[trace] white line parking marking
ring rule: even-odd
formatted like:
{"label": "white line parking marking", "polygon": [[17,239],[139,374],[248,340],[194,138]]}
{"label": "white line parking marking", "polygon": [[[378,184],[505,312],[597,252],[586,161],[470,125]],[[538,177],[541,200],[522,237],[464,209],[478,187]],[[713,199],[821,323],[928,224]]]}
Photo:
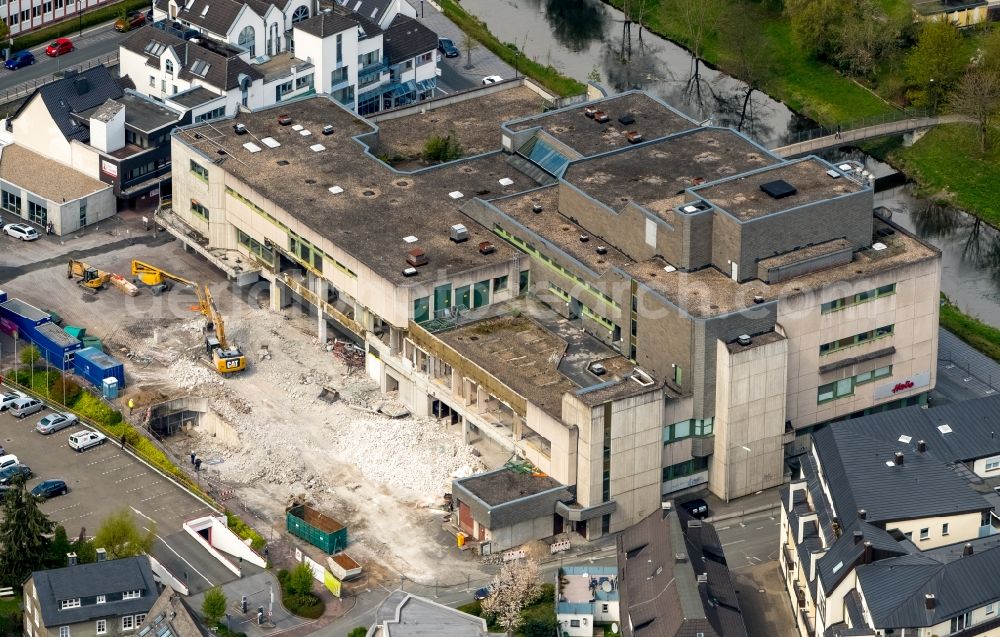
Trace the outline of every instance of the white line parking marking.
{"label": "white line parking marking", "polygon": [[745,541],[745,539],[738,539],[740,540],[735,540],[731,542],[725,543],[722,546],[724,547],[741,543]]}

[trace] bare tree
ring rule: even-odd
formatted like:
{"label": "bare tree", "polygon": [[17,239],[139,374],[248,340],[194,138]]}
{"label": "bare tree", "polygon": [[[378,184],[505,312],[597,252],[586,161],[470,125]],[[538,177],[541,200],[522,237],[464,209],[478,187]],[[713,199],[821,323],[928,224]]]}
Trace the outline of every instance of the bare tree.
{"label": "bare tree", "polygon": [[958,83],[949,100],[949,108],[953,113],[966,116],[975,122],[981,154],[985,152],[988,145],[990,129],[1000,111],[1000,69],[981,66],[976,66],[969,69]]}
{"label": "bare tree", "polygon": [[537,598],[541,591],[541,585],[539,581],[539,568],[536,561],[528,559],[506,562],[489,585],[490,595],[481,602],[482,611],[491,617],[506,630],[508,637],[523,623],[522,610]]}
{"label": "bare tree", "polygon": [[467,33],[464,33],[462,39],[462,44],[467,53],[467,62],[465,66],[466,69],[473,69],[472,57],[472,53],[474,49],[478,48],[479,44],[472,36]]}
{"label": "bare tree", "polygon": [[700,79],[700,63],[705,43],[715,29],[721,6],[717,0],[673,0],[679,16],[685,44],[689,47],[692,57],[692,71],[689,83],[697,84]]}
{"label": "bare tree", "polygon": [[734,5],[730,17],[723,23],[722,36],[730,42],[724,53],[724,64],[731,74],[745,83],[745,87],[737,130],[742,130],[749,112],[752,111],[752,97],[754,92],[761,90],[774,75],[775,67],[770,43],[755,22],[756,16],[754,5],[748,1]]}

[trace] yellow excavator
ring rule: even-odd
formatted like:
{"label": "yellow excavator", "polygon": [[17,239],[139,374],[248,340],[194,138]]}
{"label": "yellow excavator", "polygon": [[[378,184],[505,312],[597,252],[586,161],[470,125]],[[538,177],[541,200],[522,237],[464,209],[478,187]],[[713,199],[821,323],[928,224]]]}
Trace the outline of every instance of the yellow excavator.
{"label": "yellow excavator", "polygon": [[198,285],[194,282],[142,261],[133,259],[131,263],[131,271],[134,278],[133,281],[147,287],[154,296],[158,296],[164,292],[171,289],[174,282],[193,288],[198,289]]}
{"label": "yellow excavator", "polygon": [[219,373],[226,374],[242,371],[246,366],[246,358],[237,345],[230,346],[226,339],[224,322],[216,307],[214,300],[207,285],[195,287],[198,297],[200,310],[207,319],[205,342],[206,352],[211,358],[216,369]]}
{"label": "yellow excavator", "polygon": [[208,286],[203,286],[140,260],[131,260],[131,270],[136,282],[148,287],[155,297],[170,289],[175,282],[194,289],[198,299],[198,310],[206,317],[205,340],[206,353],[211,359],[218,373],[226,374],[240,371],[246,368],[246,358],[236,345],[230,346],[226,340],[224,322],[216,306]]}
{"label": "yellow excavator", "polygon": [[130,296],[136,296],[139,290],[122,276],[100,270],[81,261],[71,259],[68,264],[67,278],[78,278],[77,283],[82,287],[95,294],[99,291],[105,289],[109,283],[124,293]]}

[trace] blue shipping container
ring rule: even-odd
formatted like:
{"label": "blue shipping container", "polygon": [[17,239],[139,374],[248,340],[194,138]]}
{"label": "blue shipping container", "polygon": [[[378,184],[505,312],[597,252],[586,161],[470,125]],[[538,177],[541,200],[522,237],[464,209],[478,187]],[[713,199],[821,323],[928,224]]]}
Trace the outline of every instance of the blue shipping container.
{"label": "blue shipping container", "polygon": [[74,353],[82,348],[82,344],[79,340],[68,335],[54,323],[48,322],[22,331],[22,337],[34,343],[50,364],[64,371],[72,370]]}
{"label": "blue shipping container", "polygon": [[19,329],[23,332],[49,321],[51,316],[47,313],[25,302],[15,298],[0,303],[0,316],[13,322],[18,325]]}
{"label": "blue shipping container", "polygon": [[93,347],[86,347],[75,352],[73,363],[74,372],[82,377],[95,386],[103,390],[103,383],[105,378],[113,377],[117,379],[119,391],[125,387],[124,365],[111,356]]}

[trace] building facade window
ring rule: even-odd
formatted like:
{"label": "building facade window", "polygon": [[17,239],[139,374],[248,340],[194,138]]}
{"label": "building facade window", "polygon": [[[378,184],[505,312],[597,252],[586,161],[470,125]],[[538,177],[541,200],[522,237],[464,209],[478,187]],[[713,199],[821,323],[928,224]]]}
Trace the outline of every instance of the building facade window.
{"label": "building facade window", "polygon": [[220,118],[225,116],[225,105],[196,116],[195,121],[197,123],[208,121]]}
{"label": "building facade window", "polygon": [[45,226],[47,223],[47,209],[45,205],[29,200],[28,203],[28,219],[33,222],[41,226]]}
{"label": "building facade window", "polygon": [[106,603],[106,596],[104,595],[97,595],[96,598],[96,602],[97,604],[101,604]]}
{"label": "building facade window", "polygon": [[301,6],[296,8],[292,16],[291,20],[293,24],[300,22],[309,18],[309,8],[306,6]]}
{"label": "building facade window", "polygon": [[142,624],[146,617],[146,613],[140,613],[135,615],[135,625],[138,626]]}
{"label": "building facade window", "polygon": [[74,599],[60,600],[60,610],[63,610],[75,608],[79,608],[81,605],[81,601],[78,597]]}
{"label": "building facade window", "polygon": [[192,199],[190,202],[190,208],[192,213],[206,221],[209,221],[209,209],[203,205],[197,200]]}
{"label": "building facade window", "polygon": [[843,309],[850,306],[866,302],[873,299],[891,295],[895,293],[896,283],[889,284],[870,290],[831,301],[821,305],[821,313],[824,314]]}
{"label": "building facade window", "polygon": [[972,612],[968,612],[951,619],[950,632],[954,633],[965,629],[971,626],[972,622]]}
{"label": "building facade window", "polygon": [[167,59],[165,62],[165,72],[169,75],[173,75],[174,71],[174,65],[172,60]]}
{"label": "building facade window", "polygon": [[125,600],[132,599],[136,599],[141,597],[141,591],[137,590],[129,591],[123,593],[122,599]]}
{"label": "building facade window", "polygon": [[822,403],[848,396],[853,395],[855,387],[892,374],[892,365],[882,367],[868,372],[864,372],[857,375],[819,386],[818,389],[817,402]]}
{"label": "building facade window", "polygon": [[20,195],[4,190],[0,190],[0,207],[9,212],[21,215],[21,199]]}
{"label": "building facade window", "polygon": [[713,423],[714,419],[710,417],[705,419],[693,419],[681,421],[670,425],[664,426],[663,431],[663,437],[664,445],[693,436],[700,437],[708,436],[713,434]]}
{"label": "building facade window", "polygon": [[929,533],[929,528],[921,528],[919,534],[919,539],[922,540],[927,540],[930,538]]}
{"label": "building facade window", "polygon": [[892,334],[895,326],[891,324],[886,326],[876,328],[865,332],[826,343],[820,345],[819,351],[821,356],[825,355],[874,340],[888,336]]}
{"label": "building facade window", "polygon": [[949,523],[943,523],[942,526],[942,535],[944,536],[948,536],[949,534]]}
{"label": "building facade window", "polygon": [[130,615],[126,615],[121,617],[122,631],[130,631],[134,629],[134,618]]}
{"label": "building facade window", "polygon": [[190,168],[191,172],[195,174],[199,178],[207,183],[208,179],[208,173],[207,169],[199,164],[192,159],[190,162]]}
{"label": "building facade window", "polygon": [[343,64],[343,34],[336,34],[336,64]]}
{"label": "building facade window", "polygon": [[95,631],[97,635],[102,635],[107,634],[107,619],[98,619],[96,623]]}
{"label": "building facade window", "polygon": [[251,26],[246,26],[241,32],[238,38],[238,44],[249,52],[250,57],[255,57],[255,29]]}
{"label": "building facade window", "polygon": [[985,466],[985,471],[992,471],[1000,469],[1000,458],[995,458],[986,461]]}
{"label": "building facade window", "polygon": [[417,57],[417,65],[422,65],[431,62],[434,58],[434,53],[435,52],[431,51]]}
{"label": "building facade window", "polygon": [[59,626],[59,637],[71,637],[71,632],[69,626]]}
{"label": "building facade window", "polygon": [[666,482],[677,478],[689,476],[708,469],[708,458],[693,458],[690,460],[662,468],[662,481]]}
{"label": "building facade window", "polygon": [[426,322],[430,317],[430,310],[429,297],[422,297],[414,300],[414,316],[413,318],[414,322],[418,323]]}
{"label": "building facade window", "polygon": [[268,264],[273,266],[274,260],[274,254],[273,249],[257,241],[241,230],[237,229],[237,238],[239,243],[248,249],[249,252]]}
{"label": "building facade window", "polygon": [[493,289],[494,293],[504,290],[508,289],[508,276],[504,275],[493,279]]}

